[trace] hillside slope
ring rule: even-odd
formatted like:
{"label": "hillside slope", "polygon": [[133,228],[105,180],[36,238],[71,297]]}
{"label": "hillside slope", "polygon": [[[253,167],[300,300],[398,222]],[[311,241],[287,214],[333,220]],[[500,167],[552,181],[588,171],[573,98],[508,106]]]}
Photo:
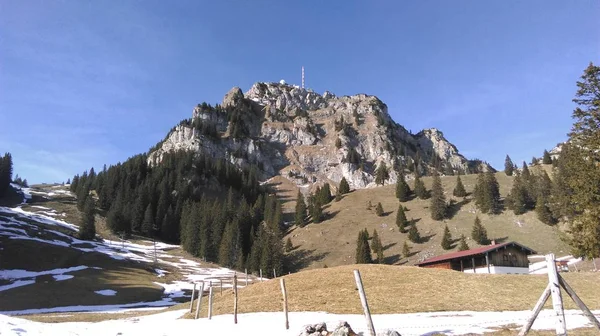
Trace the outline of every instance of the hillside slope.
{"label": "hillside slope", "polygon": [[[539,221],[533,211],[518,216],[506,208],[501,214],[495,215],[482,214],[477,210],[471,195],[464,199],[451,196],[456,183],[456,176],[441,177],[447,200],[454,199],[457,204],[453,207],[451,218],[440,221],[432,221],[429,210],[430,200],[422,200],[415,198],[402,204],[410,210],[405,212],[408,220],[414,219],[421,236],[426,241],[417,245],[409,241],[407,233],[400,233],[395,223],[399,202],[395,195],[395,185],[387,185],[366,190],[357,190],[345,195],[339,202],[333,201],[324,207],[325,220],[317,224],[311,223],[303,228],[292,226],[285,238],[290,238],[296,249],[295,253],[304,255],[304,266],[310,268],[351,264],[355,262],[355,251],[358,232],[366,228],[370,234],[376,229],[382,241],[387,264],[403,264],[412,265],[421,260],[440,254],[456,251],[456,243],[453,250],[445,251],[440,246],[443,234],[444,224],[448,225],[453,238],[457,239],[464,234],[471,249],[478,246],[470,237],[475,217],[479,216],[488,233],[489,238],[500,242],[514,240],[529,247],[542,254],[552,252],[560,256],[570,253],[567,244],[560,239],[562,234],[560,226],[549,226]],[[288,220],[292,220],[295,203],[296,192],[291,184],[284,183],[280,180],[274,180],[273,184],[283,196],[283,207],[288,213]],[[502,173],[496,173],[502,197],[507,195],[514,179]],[[460,176],[467,192],[472,193],[476,180],[477,174]],[[402,257],[402,247],[405,241],[411,246],[412,254],[409,258]],[[375,206],[379,201],[382,205],[386,215],[380,217],[375,214]],[[431,178],[426,176],[423,180],[427,188],[431,189]],[[367,210],[367,205],[370,201],[373,206],[372,210]],[[408,181],[409,185],[413,188],[413,181]]]}
{"label": "hillside slope", "polygon": [[[93,242],[77,239],[79,217],[74,198],[64,185],[42,186],[25,190],[28,202],[15,207],[0,207],[0,314],[30,314],[52,312],[92,311],[171,306],[190,299],[191,281],[229,279],[234,271],[197,261],[182,252],[179,246],[153,242],[141,239],[123,240],[110,240],[98,236]],[[104,219],[97,215],[97,230],[105,233]]]}

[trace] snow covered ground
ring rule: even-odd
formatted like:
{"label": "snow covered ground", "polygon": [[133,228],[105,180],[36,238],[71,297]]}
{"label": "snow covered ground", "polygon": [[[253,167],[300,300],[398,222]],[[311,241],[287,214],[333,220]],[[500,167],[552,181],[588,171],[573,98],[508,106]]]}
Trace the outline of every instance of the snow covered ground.
{"label": "snow covered ground", "polygon": [[[263,336],[298,335],[304,325],[325,322],[330,331],[341,321],[347,321],[355,332],[368,335],[363,315],[338,315],[319,312],[293,312],[289,314],[290,330],[284,328],[284,317],[282,313],[255,313],[238,315],[238,324],[234,324],[232,315],[214,316],[211,321],[204,317],[198,320],[179,319],[188,309],[137,317],[93,323],[89,322],[41,323],[18,318],[0,315],[0,334],[13,336],[54,335],[118,335],[122,336],[141,335],[149,336],[154,335],[168,336],[173,335],[188,335],[192,331],[199,335],[259,335]],[[437,333],[448,335],[462,335],[472,333],[478,334],[493,331],[497,328],[508,325],[522,325],[529,315],[530,311],[498,312],[477,312],[462,311],[456,312],[373,315],[373,322],[377,332],[390,329],[400,332],[403,336],[418,335],[430,335]],[[587,319],[577,311],[565,311],[568,329],[592,326]],[[554,328],[553,310],[543,310],[533,326],[535,330]]]}
{"label": "snow covered ground", "polygon": [[[88,241],[75,238],[78,229],[76,225],[55,218],[49,208],[41,206],[32,206],[32,211],[27,211],[19,207],[14,208],[0,207],[0,236],[13,240],[32,240],[41,243],[71,248],[84,252],[94,252],[101,253],[116,260],[130,260],[149,264],[154,262],[155,257],[157,262],[155,270],[157,277],[157,284],[164,288],[164,296],[162,300],[154,302],[137,302],[126,305],[110,306],[108,310],[123,309],[132,307],[167,307],[178,303],[183,298],[190,298],[193,282],[212,282],[213,286],[219,284],[219,280],[223,280],[223,287],[231,287],[231,280],[235,271],[225,268],[217,268],[205,267],[198,262],[168,253],[171,250],[181,248],[177,245],[173,245],[157,242],[154,246],[153,242],[134,243],[126,240],[116,241],[104,239],[100,241]],[[76,272],[89,268],[86,264],[63,269],[52,269],[36,272],[20,269],[6,269],[0,270],[0,279],[4,280],[0,288],[0,292],[34,284],[36,277],[44,275],[52,275],[56,281],[66,281],[78,276]],[[178,281],[166,283],[159,280],[170,272],[162,268],[176,269],[180,276]],[[58,307],[64,311],[76,311],[97,310],[89,306],[76,306],[72,307]],[[30,311],[14,312],[4,312],[0,313],[14,314],[35,313]],[[240,285],[245,285],[245,278],[240,275]],[[46,309],[38,312],[46,312],[51,311]],[[249,277],[247,281],[251,282],[253,278]]]}

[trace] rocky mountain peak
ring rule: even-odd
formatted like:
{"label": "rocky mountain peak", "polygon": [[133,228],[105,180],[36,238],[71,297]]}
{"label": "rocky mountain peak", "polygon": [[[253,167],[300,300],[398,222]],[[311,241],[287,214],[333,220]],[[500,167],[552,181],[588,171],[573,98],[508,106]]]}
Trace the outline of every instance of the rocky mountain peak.
{"label": "rocky mountain peak", "polygon": [[327,91],[322,95],[310,90],[283,83],[271,83],[257,82],[245,93],[238,87],[234,87],[225,95],[221,106],[213,107],[207,104],[199,104],[194,110],[191,119],[182,121],[150,155],[148,161],[155,163],[160,161],[164,152],[179,149],[199,151],[223,158],[240,166],[257,165],[264,180],[280,175],[303,188],[316,184],[331,183],[335,188],[343,176],[353,188],[365,188],[374,186],[376,168],[384,162],[390,170],[390,178],[386,183],[395,183],[397,179],[397,169],[403,169],[405,175],[410,176],[412,172],[426,173],[435,168],[445,174],[485,171],[492,168],[484,162],[467,160],[444,136],[442,132],[434,128],[424,130],[414,135],[392,120],[388,113],[387,105],[375,96],[364,94],[348,96],[339,96]]}

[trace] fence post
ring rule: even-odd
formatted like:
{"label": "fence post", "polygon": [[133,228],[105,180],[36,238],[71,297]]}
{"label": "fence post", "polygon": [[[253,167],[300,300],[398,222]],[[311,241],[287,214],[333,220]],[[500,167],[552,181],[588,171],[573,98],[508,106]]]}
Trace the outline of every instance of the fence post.
{"label": "fence post", "polygon": [[578,296],[575,292],[566,282],[559,274],[559,281],[561,285],[567,293],[571,298],[583,312],[590,322],[594,325],[600,330],[600,323],[589,309]]}
{"label": "fence post", "polygon": [[193,284],[193,288],[191,297],[190,306],[190,313],[194,312],[193,311],[193,304],[195,292],[196,287],[196,283],[194,282]]}
{"label": "fence post", "polygon": [[274,267],[273,269],[273,275],[274,279],[277,278],[276,271]]}
{"label": "fence post", "polygon": [[287,299],[287,295],[285,283],[285,279],[284,278],[280,278],[280,284],[282,292],[283,300],[283,308],[285,319],[285,327],[287,331],[289,328],[288,309]]}
{"label": "fence post", "polygon": [[198,319],[200,312],[201,308],[201,304],[204,290],[204,281],[202,281],[200,285],[199,293],[198,297],[197,306],[196,310],[195,319]]}
{"label": "fence post", "polygon": [[533,312],[531,316],[526,323],[522,328],[518,335],[519,336],[525,336],[530,330],[535,320],[539,314],[550,295],[550,285],[548,284],[546,288],[536,304],[533,310]]}
{"label": "fence post", "polygon": [[364,290],[359,270],[354,270],[355,281],[358,288],[362,306],[364,312],[370,335],[372,336],[376,336],[375,330],[373,324],[366,296]]}
{"label": "fence post", "polygon": [[212,281],[209,288],[209,293],[208,310],[208,319],[210,320],[212,317],[212,310],[213,294],[213,290]]}
{"label": "fence post", "polygon": [[245,286],[249,285],[248,284],[248,272],[246,268],[245,270]]}
{"label": "fence post", "polygon": [[563,335],[567,335],[566,330],[566,323],[564,313],[561,291],[560,290],[560,285],[556,268],[555,258],[555,254],[550,254],[546,256],[549,284],[551,292],[552,301],[556,319],[556,323],[555,327],[556,331],[556,335],[562,336]]}
{"label": "fence post", "polygon": [[220,294],[222,297],[223,289],[223,284],[222,279],[219,279],[220,283]]}
{"label": "fence post", "polygon": [[260,269],[259,272],[260,281],[262,282],[263,281],[262,276],[262,269]]}
{"label": "fence post", "polygon": [[233,281],[234,300],[234,324],[237,324],[237,319],[238,303],[238,299],[237,280],[237,276],[238,275],[234,274]]}

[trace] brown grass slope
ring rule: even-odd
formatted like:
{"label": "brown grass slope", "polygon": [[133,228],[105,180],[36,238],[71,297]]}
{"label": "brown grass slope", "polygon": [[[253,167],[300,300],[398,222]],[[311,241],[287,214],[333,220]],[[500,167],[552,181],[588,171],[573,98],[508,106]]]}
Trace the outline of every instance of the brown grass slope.
{"label": "brown grass slope", "polygon": [[[446,311],[483,311],[526,310],[532,309],[547,284],[547,275],[499,275],[467,274],[455,271],[384,265],[350,265],[305,271],[284,276],[288,293],[288,304],[290,312],[309,311],[322,311],[341,314],[361,314],[362,310],[353,274],[354,269],[360,270],[371,313],[376,314]],[[239,289],[239,313],[282,311],[282,300],[279,279],[274,279]],[[600,309],[600,273],[568,273],[562,275],[590,309]],[[227,290],[221,295],[216,293],[213,301],[213,314],[231,314],[233,307],[233,290]],[[564,293],[565,309],[577,309]],[[202,317],[206,316],[208,299],[203,300]],[[189,303],[180,305],[181,308],[189,307]],[[549,303],[545,308],[552,308]]]}
{"label": "brown grass slope", "polygon": [[[447,200],[454,199],[457,204],[450,210],[451,217],[440,222],[432,220],[429,209],[430,201],[416,198],[402,204],[410,210],[405,213],[409,220],[414,219],[424,242],[417,244],[409,242],[407,233],[400,233],[395,223],[396,213],[400,203],[395,196],[395,185],[387,185],[369,189],[357,190],[345,195],[340,202],[333,201],[324,208],[326,220],[318,224],[311,223],[303,228],[292,226],[284,239],[290,238],[296,250],[299,268],[310,268],[351,264],[355,262],[356,241],[359,230],[368,229],[370,235],[376,228],[384,245],[385,264],[401,264],[412,265],[419,260],[440,254],[456,251],[457,242],[452,250],[446,251],[440,247],[444,226],[447,224],[454,239],[458,239],[461,233],[465,235],[470,249],[479,246],[470,239],[472,226],[476,215],[480,218],[488,233],[488,237],[499,242],[516,241],[529,247],[541,254],[552,252],[560,256],[570,253],[568,245],[559,238],[563,235],[560,226],[549,226],[538,220],[535,211],[516,216],[511,210],[505,209],[498,215],[481,214],[477,209],[470,194],[465,199],[452,197],[452,192],[456,183],[456,176],[441,177]],[[275,187],[285,196],[283,209],[289,211],[288,220],[292,219],[296,191],[291,184],[286,184],[279,180]],[[500,191],[503,198],[509,193],[513,179],[499,171],[496,176],[500,186]],[[478,175],[467,175],[460,177],[468,193],[472,193]],[[402,246],[406,240],[411,247],[413,254],[407,259],[401,256]],[[382,218],[375,214],[374,206],[381,201],[385,214]],[[423,180],[427,188],[431,189],[431,178],[426,176]],[[370,210],[366,208],[369,200],[374,207]],[[408,181],[409,185],[413,188],[413,181]]]}

